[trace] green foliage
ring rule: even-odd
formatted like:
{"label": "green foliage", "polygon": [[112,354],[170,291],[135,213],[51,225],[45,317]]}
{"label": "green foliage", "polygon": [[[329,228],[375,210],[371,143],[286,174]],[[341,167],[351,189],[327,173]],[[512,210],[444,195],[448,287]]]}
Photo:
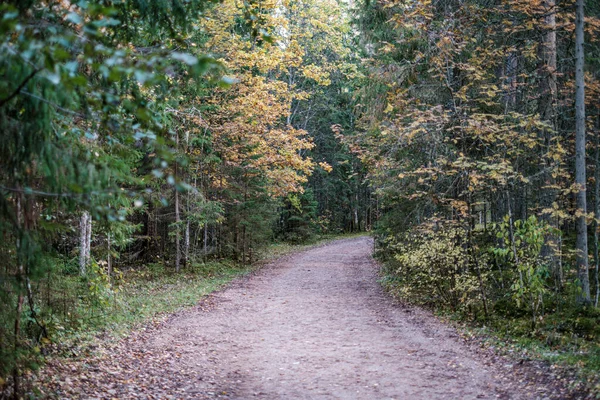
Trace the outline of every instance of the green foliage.
{"label": "green foliage", "polygon": [[316,226],[317,210],[318,204],[315,200],[312,190],[310,189],[301,194],[288,195],[284,202],[278,223],[277,231],[280,237],[284,240],[291,243],[296,244],[309,242],[314,239],[317,230]]}
{"label": "green foliage", "polygon": [[[131,219],[146,188],[144,181],[169,174],[169,165],[174,162],[169,132],[165,127],[164,96],[175,88],[173,77],[185,82],[221,67],[212,58],[190,51],[178,42],[197,20],[208,1],[128,1],[113,5],[103,1],[82,1],[71,5],[61,1],[10,2],[0,4],[0,229],[4,242],[0,249],[0,257],[5,267],[0,274],[1,310],[0,342],[3,350],[15,356],[0,358],[0,376],[12,375],[17,390],[21,369],[37,358],[38,341],[59,330],[54,311],[60,308],[50,291],[44,306],[42,282],[55,282],[54,275],[74,285],[60,290],[80,289],[79,297],[92,309],[108,303],[112,290],[105,266],[110,254],[114,260],[122,249],[131,244],[133,231],[139,226]],[[98,263],[93,262],[84,282],[76,283],[61,273],[59,264],[47,261],[60,252],[71,257],[76,241],[77,214],[88,210],[96,222],[93,241],[97,247]]]}
{"label": "green foliage", "polygon": [[[210,0],[22,1],[11,0],[0,3],[0,237],[0,260],[4,265],[0,276],[0,379],[10,378],[17,393],[22,373],[38,363],[40,344],[60,341],[118,320],[148,317],[154,308],[169,310],[169,303],[182,304],[183,299],[165,299],[167,290],[148,284],[148,299],[131,289],[150,275],[154,281],[173,279],[172,294],[193,301],[195,295],[167,266],[183,266],[186,274],[225,280],[239,268],[225,263],[227,257],[250,265],[279,233],[294,242],[313,240],[319,226],[330,231],[367,229],[366,210],[358,210],[368,195],[358,158],[348,155],[330,129],[331,123],[352,127],[352,97],[345,80],[357,76],[356,60],[349,47],[350,28],[345,9],[336,1],[297,1],[284,5],[250,1],[242,3]],[[319,179],[306,183],[316,163],[320,162]],[[310,152],[315,141],[324,146],[323,152]],[[310,190],[320,182],[326,182],[326,191]],[[162,300],[153,301],[150,294],[161,291]],[[334,165],[335,173],[329,176],[327,160]],[[336,191],[344,200],[336,203]]]}
{"label": "green foliage", "polygon": [[533,216],[524,221],[518,220],[513,222],[508,214],[502,222],[494,226],[496,237],[501,241],[501,247],[494,247],[489,250],[494,255],[501,270],[508,270],[508,280],[512,294],[512,298],[516,303],[517,308],[527,304],[532,320],[532,329],[534,329],[545,296],[549,294],[548,283],[550,275],[546,263],[541,254],[541,250],[545,239],[549,234],[551,230],[547,224]]}
{"label": "green foliage", "polygon": [[249,268],[230,262],[191,263],[181,274],[175,274],[163,263],[154,263],[140,268],[124,271],[117,280],[113,279],[113,285],[107,288],[105,279],[101,278],[102,272],[95,280],[95,288],[86,280],[76,277],[57,274],[41,284],[50,291],[44,293],[43,306],[51,315],[47,317],[50,340],[45,340],[43,345],[51,345],[70,351],[76,346],[82,346],[81,341],[92,343],[95,335],[107,330],[114,334],[124,333],[136,325],[163,314],[174,312],[182,307],[195,305],[202,296],[221,287],[235,277],[248,272]]}

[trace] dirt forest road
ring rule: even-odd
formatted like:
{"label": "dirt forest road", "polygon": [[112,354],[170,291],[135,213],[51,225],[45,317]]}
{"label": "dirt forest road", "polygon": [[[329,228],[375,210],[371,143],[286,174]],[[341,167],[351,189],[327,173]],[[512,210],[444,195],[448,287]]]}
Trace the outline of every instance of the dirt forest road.
{"label": "dirt forest road", "polygon": [[[439,322],[427,312],[395,303],[383,292],[378,283],[377,266],[371,257],[372,239],[367,237],[340,240],[287,257],[211,296],[197,307],[175,315],[159,328],[139,333],[97,365],[94,379],[71,382],[71,389],[81,398],[153,398],[306,399],[502,399],[561,398],[560,394],[531,386],[524,379],[513,378],[499,362],[483,356],[464,343],[454,330]],[[102,388],[92,382],[103,379]]]}

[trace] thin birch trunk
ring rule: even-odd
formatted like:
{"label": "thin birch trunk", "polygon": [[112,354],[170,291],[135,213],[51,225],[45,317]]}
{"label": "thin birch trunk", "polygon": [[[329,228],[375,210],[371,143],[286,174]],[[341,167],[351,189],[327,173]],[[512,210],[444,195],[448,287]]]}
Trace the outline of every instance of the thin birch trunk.
{"label": "thin birch trunk", "polygon": [[86,266],[90,266],[91,254],[91,248],[92,226],[92,218],[91,213],[88,217],[87,221],[86,232]]}
{"label": "thin birch trunk", "polygon": [[88,211],[84,211],[80,218],[80,244],[79,267],[81,276],[85,276],[87,273],[87,268],[89,264],[90,258],[91,236],[91,227],[92,217]]}

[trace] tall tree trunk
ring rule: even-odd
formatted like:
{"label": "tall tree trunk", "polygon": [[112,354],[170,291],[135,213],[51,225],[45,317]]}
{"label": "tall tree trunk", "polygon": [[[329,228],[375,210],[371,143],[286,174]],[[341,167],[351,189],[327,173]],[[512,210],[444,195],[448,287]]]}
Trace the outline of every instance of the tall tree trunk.
{"label": "tall tree trunk", "polygon": [[[544,129],[542,133],[545,144],[542,168],[544,168],[543,179],[540,204],[542,209],[552,209],[553,204],[556,200],[557,193],[554,188],[555,182],[553,175],[553,160],[551,152],[555,143],[556,121],[555,109],[557,90],[556,74],[557,66],[556,31],[556,0],[544,0],[541,4],[541,11],[544,15],[545,29],[540,46],[540,96],[538,110],[542,121],[549,125],[551,129]],[[556,233],[549,233],[546,237],[540,254],[549,261],[557,288],[561,286],[560,274],[558,270],[558,260],[556,254],[558,239]],[[542,219],[551,226],[557,230],[557,222],[551,212],[542,213]]]}
{"label": "tall tree trunk", "polygon": [[[16,242],[17,258],[18,267],[16,279],[19,284],[23,282],[24,278],[24,269],[21,258],[21,243],[22,207],[22,195],[18,192],[16,201],[17,229],[17,238]],[[23,292],[19,286],[18,293],[13,333],[14,335],[14,353],[15,355],[19,354],[21,345],[20,339],[21,325],[21,317],[24,299]],[[19,359],[16,357],[12,373],[13,377],[13,399],[19,399],[21,394]]]}
{"label": "tall tree trunk", "polygon": [[576,25],[576,64],[575,62],[576,88],[575,104],[576,112],[576,131],[575,150],[576,184],[578,187],[576,198],[577,212],[576,221],[576,230],[577,234],[576,247],[577,253],[576,257],[577,271],[581,291],[577,297],[578,303],[587,304],[591,303],[589,280],[588,249],[588,240],[586,216],[587,212],[586,191],[586,161],[585,92],[584,69],[584,0],[577,0]]}
{"label": "tall tree trunk", "polygon": [[[180,214],[179,193],[177,188],[178,172],[178,166],[176,161],[175,164],[175,181],[174,185],[175,205],[175,242],[176,252],[175,269],[177,273],[179,273],[181,264],[181,259],[182,257],[180,240],[181,242],[180,233],[180,220],[181,222]],[[180,148],[179,147],[179,135],[177,131],[176,136],[176,149]]]}
{"label": "tall tree trunk", "polygon": [[354,221],[355,229],[356,231],[360,231],[359,210],[360,204],[358,190],[358,183],[355,188],[356,193],[355,196],[355,200],[356,202],[354,210]]}
{"label": "tall tree trunk", "polygon": [[[19,292],[16,311],[14,330],[14,354],[18,354],[20,350],[20,323],[21,319],[22,309],[24,298],[23,294]],[[15,363],[13,370],[13,399],[21,399],[21,393],[19,360],[16,358]]]}
{"label": "tall tree trunk", "polygon": [[505,99],[505,112],[512,110],[516,107],[517,99],[517,90],[518,86],[517,84],[518,56],[515,52],[510,52],[507,56],[505,63],[504,70],[506,92]]}
{"label": "tall tree trunk", "polygon": [[85,210],[80,217],[80,241],[79,264],[79,272],[81,276],[86,275],[87,271],[87,265],[86,261],[87,257],[87,221],[89,217],[89,213]]}
{"label": "tall tree trunk", "polygon": [[91,248],[92,228],[92,218],[91,214],[90,214],[87,221],[86,232],[86,248],[87,250],[86,265],[90,266],[91,252]]}
{"label": "tall tree trunk", "polygon": [[176,272],[180,271],[181,262],[181,258],[180,231],[180,220],[179,194],[176,186],[174,189],[175,193],[175,228],[176,232],[175,241],[176,255],[175,266]]}
{"label": "tall tree trunk", "polygon": [[89,266],[90,258],[91,237],[92,227],[92,217],[88,211],[84,211],[80,218],[80,244],[79,267],[81,276],[85,276],[87,273],[87,267]]}
{"label": "tall tree trunk", "polygon": [[246,250],[247,244],[246,225],[248,218],[246,211],[247,211],[248,197],[248,180],[246,172],[244,178],[244,201],[242,221],[244,223],[242,226],[242,264],[246,265]]}
{"label": "tall tree trunk", "polygon": [[554,110],[557,91],[556,73],[557,67],[556,30],[556,0],[544,0],[542,3],[542,11],[544,15],[545,29],[540,47],[540,88],[541,92],[539,104],[539,111],[541,119],[554,127],[554,122],[555,114]]}
{"label": "tall tree trunk", "polygon": [[595,138],[595,165],[594,176],[595,180],[594,203],[594,215],[595,219],[593,224],[594,228],[594,253],[595,275],[595,281],[596,291],[594,304],[597,308],[598,302],[598,298],[600,293],[599,278],[598,273],[600,268],[599,251],[599,226],[598,222],[600,219],[600,131],[597,131]]}

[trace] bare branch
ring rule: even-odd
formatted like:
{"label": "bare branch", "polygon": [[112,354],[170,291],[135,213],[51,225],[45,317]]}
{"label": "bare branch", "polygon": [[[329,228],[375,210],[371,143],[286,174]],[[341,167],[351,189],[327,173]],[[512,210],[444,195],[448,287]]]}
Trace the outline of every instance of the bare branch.
{"label": "bare branch", "polygon": [[4,105],[18,95],[25,86],[41,69],[34,69],[17,88],[13,93],[6,98],[1,100],[0,101],[0,107],[4,106]]}

